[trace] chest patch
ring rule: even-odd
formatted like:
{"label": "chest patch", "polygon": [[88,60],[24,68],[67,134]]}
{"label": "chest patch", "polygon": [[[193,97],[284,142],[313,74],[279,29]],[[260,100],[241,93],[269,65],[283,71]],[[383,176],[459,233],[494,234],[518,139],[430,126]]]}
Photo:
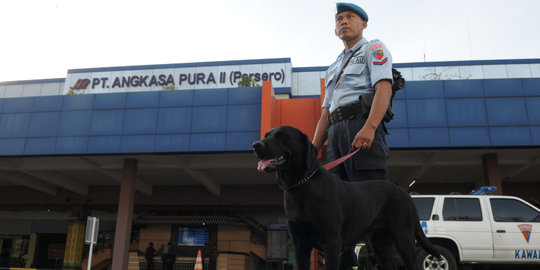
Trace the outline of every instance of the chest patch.
{"label": "chest patch", "polygon": [[365,64],[365,57],[363,56],[357,56],[352,58],[351,58],[350,62],[353,64]]}

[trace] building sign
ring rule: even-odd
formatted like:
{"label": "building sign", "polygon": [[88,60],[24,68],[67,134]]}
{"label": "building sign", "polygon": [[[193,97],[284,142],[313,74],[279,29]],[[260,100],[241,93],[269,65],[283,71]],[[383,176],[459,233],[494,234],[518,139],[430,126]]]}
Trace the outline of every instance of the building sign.
{"label": "building sign", "polygon": [[283,260],[287,260],[288,250],[287,252],[288,233],[287,228],[285,224],[267,224],[267,259]]}
{"label": "building sign", "polygon": [[[172,65],[162,65],[143,67],[134,67],[102,68],[78,70],[69,70],[66,79],[64,93],[105,93],[139,91],[176,90],[210,89],[238,87],[238,83],[245,75],[261,86],[263,81],[272,81],[273,87],[291,87],[292,67],[290,59],[271,59],[269,60],[261,60],[254,64],[252,60],[247,64],[241,64],[246,61],[219,62],[215,66],[209,65],[188,67],[184,64]],[[284,60],[277,64],[275,60]]]}
{"label": "building sign", "polygon": [[177,245],[182,246],[204,246],[208,244],[208,229],[204,228],[186,228],[182,227],[178,229],[178,240]]}

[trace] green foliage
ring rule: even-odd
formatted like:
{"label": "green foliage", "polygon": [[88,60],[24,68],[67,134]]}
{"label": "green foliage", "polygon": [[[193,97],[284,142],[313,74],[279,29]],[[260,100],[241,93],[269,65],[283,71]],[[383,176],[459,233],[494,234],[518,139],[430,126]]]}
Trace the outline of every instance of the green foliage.
{"label": "green foliage", "polygon": [[164,90],[176,90],[175,87],[175,85],[173,84],[168,84],[170,85],[162,86],[163,91]]}
{"label": "green foliage", "polygon": [[257,83],[256,82],[254,78],[251,78],[246,75],[244,75],[238,83],[238,87],[259,87],[261,86]]}
{"label": "green foliage", "polygon": [[83,94],[85,93],[85,89],[76,89],[72,87],[70,87],[70,88],[66,94],[67,95],[72,95]]}

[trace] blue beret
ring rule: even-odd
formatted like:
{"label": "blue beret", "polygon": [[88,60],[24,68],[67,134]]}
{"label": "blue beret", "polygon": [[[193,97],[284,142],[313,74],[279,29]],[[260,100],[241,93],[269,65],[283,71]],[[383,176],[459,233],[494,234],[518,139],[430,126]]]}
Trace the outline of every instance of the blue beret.
{"label": "blue beret", "polygon": [[368,16],[366,12],[360,7],[356,5],[351,3],[347,3],[339,2],[340,3],[336,3],[336,16],[342,12],[347,11],[351,11],[359,15],[363,20],[367,22],[368,20]]}

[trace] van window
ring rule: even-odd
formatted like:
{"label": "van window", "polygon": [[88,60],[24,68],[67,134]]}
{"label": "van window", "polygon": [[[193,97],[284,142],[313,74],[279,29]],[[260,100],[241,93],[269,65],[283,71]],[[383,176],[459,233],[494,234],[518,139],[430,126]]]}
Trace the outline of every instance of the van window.
{"label": "van window", "polygon": [[517,200],[513,199],[490,199],[492,211],[494,218],[496,222],[540,222],[540,213],[533,208]]}
{"label": "van window", "polygon": [[433,197],[422,197],[420,198],[413,198],[413,200],[416,206],[420,220],[430,220],[431,215],[435,198]]}
{"label": "van window", "polygon": [[479,200],[476,198],[445,198],[444,202],[443,211],[443,219],[451,221],[482,221],[482,214]]}

